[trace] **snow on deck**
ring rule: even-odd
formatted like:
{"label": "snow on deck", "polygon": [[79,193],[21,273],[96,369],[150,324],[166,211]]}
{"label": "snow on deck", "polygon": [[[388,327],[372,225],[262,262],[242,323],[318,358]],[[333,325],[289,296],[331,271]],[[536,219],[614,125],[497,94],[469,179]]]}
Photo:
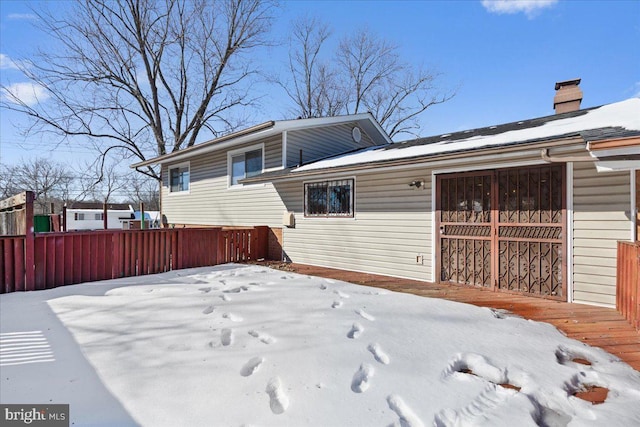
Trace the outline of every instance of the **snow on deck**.
{"label": "snow on deck", "polygon": [[[222,426],[357,426],[370,425],[433,426],[637,425],[640,420],[640,373],[610,354],[565,337],[552,326],[505,315],[490,309],[269,269],[262,266],[227,265],[63,287],[44,291],[0,295],[0,337],[8,341],[0,344],[0,394],[3,403],[45,402],[70,404],[71,420],[75,425]],[[18,364],[13,352],[15,335],[31,338],[28,331],[47,344],[47,359]],[[605,402],[594,405],[573,395],[593,385],[609,389]]]}

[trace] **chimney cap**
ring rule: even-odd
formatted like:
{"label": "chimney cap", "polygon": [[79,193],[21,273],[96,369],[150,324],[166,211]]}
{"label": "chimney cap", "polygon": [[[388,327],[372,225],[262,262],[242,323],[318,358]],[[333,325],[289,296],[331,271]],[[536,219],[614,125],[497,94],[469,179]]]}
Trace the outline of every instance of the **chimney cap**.
{"label": "chimney cap", "polygon": [[576,86],[580,84],[581,80],[581,78],[577,78],[577,79],[566,80],[564,81],[556,82],[555,86],[555,90],[559,90],[561,87],[570,86]]}

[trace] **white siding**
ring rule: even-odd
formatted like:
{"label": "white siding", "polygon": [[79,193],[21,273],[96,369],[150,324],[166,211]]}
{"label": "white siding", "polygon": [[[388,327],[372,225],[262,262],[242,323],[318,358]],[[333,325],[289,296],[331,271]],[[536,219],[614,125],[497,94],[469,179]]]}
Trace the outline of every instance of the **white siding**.
{"label": "white siding", "polygon": [[[296,212],[296,228],[284,229],[284,252],[293,262],[352,270],[427,281],[431,279],[431,191],[430,172],[423,170],[418,172],[414,170],[371,174],[361,173],[355,176],[355,218],[304,218],[303,201],[304,190],[302,181],[277,183],[277,188],[283,197],[288,210]],[[407,184],[418,177],[426,179],[425,188],[419,190],[410,188]],[[421,256],[423,261],[416,263],[416,256]],[[353,177],[348,175],[340,178]]]}
{"label": "white siding", "polygon": [[300,164],[300,150],[302,150],[302,163],[306,164],[312,161],[334,155],[370,146],[375,144],[362,128],[362,140],[358,143],[354,142],[352,138],[352,130],[357,124],[356,122],[343,124],[336,126],[328,126],[288,132],[287,137],[287,167],[295,166]]}
{"label": "white siding", "polygon": [[630,240],[632,223],[630,212],[631,201],[630,176],[628,172],[597,173],[593,163],[574,163],[573,213],[573,297],[575,302],[602,304],[615,307],[616,283],[616,254],[617,240]]}
{"label": "white siding", "polygon": [[[281,226],[284,206],[271,184],[246,186],[242,188],[228,188],[227,149],[195,157],[190,160],[190,187],[188,192],[170,193],[168,189],[168,165],[163,166],[162,212],[169,224],[215,225],[250,226],[258,225]],[[282,164],[281,137],[265,140],[265,169],[278,168]],[[239,146],[233,149],[244,148]]]}
{"label": "white siding", "polygon": [[[104,228],[104,221],[101,219],[95,219],[97,215],[99,216],[103,214],[103,210],[99,209],[67,209],[66,226],[66,230],[98,230]],[[122,229],[123,227],[121,218],[129,218],[134,211],[117,211],[107,210],[107,225],[108,229]],[[84,214],[84,220],[75,220],[75,214]]]}

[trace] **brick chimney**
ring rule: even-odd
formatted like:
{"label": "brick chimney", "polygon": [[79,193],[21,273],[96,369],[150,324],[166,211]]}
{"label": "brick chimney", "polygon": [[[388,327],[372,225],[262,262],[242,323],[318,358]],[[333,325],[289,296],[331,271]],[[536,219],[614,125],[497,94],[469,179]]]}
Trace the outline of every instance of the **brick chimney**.
{"label": "brick chimney", "polygon": [[582,79],[572,79],[574,80],[569,80],[558,82],[555,85],[556,94],[554,98],[554,105],[555,113],[558,114],[579,110],[583,95],[582,90],[578,87]]}

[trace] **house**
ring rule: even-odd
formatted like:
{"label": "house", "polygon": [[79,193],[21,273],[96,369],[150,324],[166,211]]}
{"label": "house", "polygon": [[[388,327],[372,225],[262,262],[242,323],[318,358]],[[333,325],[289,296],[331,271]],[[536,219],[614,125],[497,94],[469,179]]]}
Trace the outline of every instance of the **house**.
{"label": "house", "polygon": [[282,248],[283,257],[293,262],[437,282],[451,282],[597,305],[616,306],[616,241],[636,239],[637,178],[640,167],[640,98],[593,108],[579,110],[582,94],[577,79],[556,84],[555,115],[392,144],[370,115],[273,122],[178,152],[135,164],[133,168],[156,163],[162,166],[161,212],[173,225],[269,225]]}
{"label": "house", "polygon": [[[131,219],[134,212],[131,206],[127,204],[108,203],[106,206],[102,203],[88,202],[75,202],[64,208],[63,213],[63,220],[66,231],[80,230],[115,229],[123,229],[123,221]],[[106,228],[104,215],[106,208]]]}
{"label": "house", "polygon": [[[144,211],[145,225],[145,229],[156,228],[160,228],[161,224],[161,219],[159,211]],[[122,223],[123,229],[131,230],[136,229],[141,229],[142,223],[141,219],[143,212],[139,211],[134,211],[133,215],[131,219],[124,220]]]}

